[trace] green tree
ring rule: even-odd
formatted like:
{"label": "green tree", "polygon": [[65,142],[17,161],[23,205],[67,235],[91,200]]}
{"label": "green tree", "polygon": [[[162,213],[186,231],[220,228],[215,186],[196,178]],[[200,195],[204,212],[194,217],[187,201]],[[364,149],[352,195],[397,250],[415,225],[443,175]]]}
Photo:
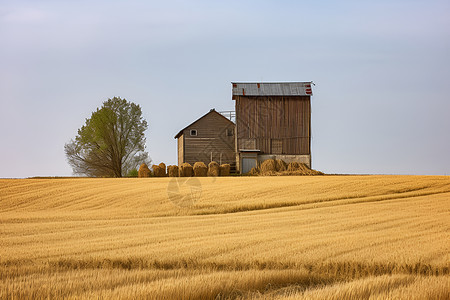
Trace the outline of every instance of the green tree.
{"label": "green tree", "polygon": [[144,133],[148,126],[146,121],[142,116],[141,107],[135,103],[129,102],[125,99],[115,97],[104,102],[101,108],[98,108],[78,131],[76,138],[65,145],[65,152],[68,162],[71,166],[75,174],[81,174],[89,176],[102,177],[122,177],[142,163],[150,163],[148,154],[145,150],[145,143],[146,139]]}

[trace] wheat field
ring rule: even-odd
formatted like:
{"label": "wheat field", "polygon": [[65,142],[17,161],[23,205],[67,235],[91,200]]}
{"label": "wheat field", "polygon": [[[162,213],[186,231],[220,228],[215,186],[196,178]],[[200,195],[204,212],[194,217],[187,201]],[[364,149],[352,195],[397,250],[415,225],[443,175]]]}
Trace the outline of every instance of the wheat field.
{"label": "wheat field", "polygon": [[103,179],[83,178],[61,179],[0,179],[0,299],[278,299],[450,299],[450,176],[323,176],[281,177],[230,177],[187,179],[179,178]]}

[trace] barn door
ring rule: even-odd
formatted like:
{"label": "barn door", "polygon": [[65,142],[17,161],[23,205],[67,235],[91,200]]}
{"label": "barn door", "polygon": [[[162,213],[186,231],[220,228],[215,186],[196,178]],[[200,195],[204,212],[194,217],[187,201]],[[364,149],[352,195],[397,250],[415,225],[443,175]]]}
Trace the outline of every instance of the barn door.
{"label": "barn door", "polygon": [[244,173],[248,173],[251,169],[257,166],[257,159],[255,158],[248,158],[244,157],[243,159],[242,157],[242,171],[241,171],[244,175]]}

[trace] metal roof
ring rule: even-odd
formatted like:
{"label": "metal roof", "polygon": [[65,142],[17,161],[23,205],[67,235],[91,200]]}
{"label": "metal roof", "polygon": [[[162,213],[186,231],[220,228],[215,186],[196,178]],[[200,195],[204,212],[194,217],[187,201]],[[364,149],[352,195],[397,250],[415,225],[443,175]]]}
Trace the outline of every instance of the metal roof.
{"label": "metal roof", "polygon": [[311,89],[312,82],[272,82],[256,83],[232,82],[232,95],[234,100],[234,96],[312,96],[312,87]]}
{"label": "metal roof", "polygon": [[239,149],[239,152],[244,152],[248,153],[246,152],[250,153],[257,152],[261,152],[261,150],[257,149]]}

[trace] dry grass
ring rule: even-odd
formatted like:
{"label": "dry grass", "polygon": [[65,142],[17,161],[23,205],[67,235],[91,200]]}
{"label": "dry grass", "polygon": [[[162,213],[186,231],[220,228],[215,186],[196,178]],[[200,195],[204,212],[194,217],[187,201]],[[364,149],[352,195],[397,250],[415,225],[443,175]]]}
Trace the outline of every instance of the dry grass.
{"label": "dry grass", "polygon": [[261,175],[274,175],[277,171],[277,164],[276,160],[272,159],[269,159],[262,162],[259,168],[260,170]]}
{"label": "dry grass", "polygon": [[287,170],[288,164],[282,160],[281,159],[277,159],[276,162],[276,168],[277,172],[282,172]]}
{"label": "dry grass", "polygon": [[259,167],[253,168],[246,174],[248,175],[255,176],[259,175],[266,176],[287,176],[324,175],[324,173],[309,168],[306,164],[302,163],[295,162],[291,162],[287,164],[282,160],[269,159],[262,162]]}
{"label": "dry grass", "polygon": [[[384,275],[375,277],[369,277],[348,282],[339,282],[314,288],[306,289],[296,286],[290,286],[282,290],[281,294],[279,290],[265,294],[263,299],[285,300],[304,299],[317,300],[326,299],[330,300],[351,299],[415,299],[420,300],[424,299],[443,300],[450,299],[450,281],[448,276],[431,277],[404,275]],[[253,294],[244,298],[261,299],[262,297],[258,294]]]}
{"label": "dry grass", "polygon": [[[450,178],[445,176],[351,176],[277,177],[198,177],[202,187],[202,197],[190,208],[177,207],[167,198],[167,186],[171,180],[186,180],[182,178],[108,179],[46,179],[0,180],[0,298],[38,298],[96,299],[124,298],[169,299],[178,298],[201,299],[236,299],[240,298],[271,299],[448,299],[450,290],[448,233],[450,229]],[[180,181],[179,193],[189,193],[191,189]]]}
{"label": "dry grass", "polygon": [[280,173],[280,175],[324,175],[322,172],[311,169],[305,164],[296,162],[292,162],[287,165],[286,171]]}

